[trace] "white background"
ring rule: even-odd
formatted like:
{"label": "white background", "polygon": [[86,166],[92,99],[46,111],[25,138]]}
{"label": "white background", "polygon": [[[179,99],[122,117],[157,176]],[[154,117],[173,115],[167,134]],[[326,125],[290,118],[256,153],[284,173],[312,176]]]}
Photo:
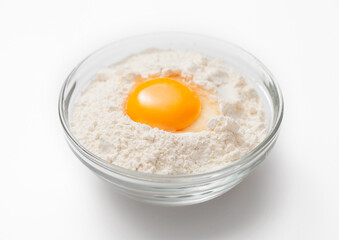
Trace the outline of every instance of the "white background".
{"label": "white background", "polygon": [[[186,1],[182,0],[156,1],[98,1],[14,1],[0,0],[0,108],[1,112],[0,127],[1,154],[0,177],[0,239],[223,239],[339,239],[339,159],[338,155],[339,93],[339,4],[338,0],[306,1],[245,1],[241,0],[225,1]],[[154,207],[130,200],[113,192],[108,184],[99,179],[77,160],[66,145],[57,114],[57,100],[62,83],[74,66],[90,53],[105,44],[128,36],[155,31],[178,31],[200,33],[217,37],[236,43],[257,56],[273,73],[279,82],[285,98],[285,116],[277,144],[270,157],[236,188],[216,199],[199,205],[177,208]]]}

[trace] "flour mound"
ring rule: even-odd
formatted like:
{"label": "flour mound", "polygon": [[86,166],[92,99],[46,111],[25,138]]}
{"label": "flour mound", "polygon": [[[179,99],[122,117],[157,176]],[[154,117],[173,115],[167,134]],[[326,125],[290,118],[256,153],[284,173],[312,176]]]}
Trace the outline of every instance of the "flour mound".
{"label": "flour mound", "polygon": [[[81,144],[94,154],[111,163],[125,168],[137,171],[160,174],[189,174],[209,171],[224,166],[230,162],[235,161],[249,152],[263,140],[266,134],[264,110],[258,94],[251,84],[235,71],[225,66],[221,60],[209,58],[195,52],[186,51],[156,50],[152,49],[132,56],[111,68],[102,69],[88,87],[82,93],[74,107],[71,119],[71,128],[74,135]],[[210,119],[207,126],[209,130],[196,133],[183,133],[175,134],[132,121],[128,116],[124,115],[123,102],[127,96],[137,76],[147,77],[152,74],[165,74],[169,72],[177,72],[184,76],[193,76],[193,81],[212,93],[218,101],[222,115]]]}

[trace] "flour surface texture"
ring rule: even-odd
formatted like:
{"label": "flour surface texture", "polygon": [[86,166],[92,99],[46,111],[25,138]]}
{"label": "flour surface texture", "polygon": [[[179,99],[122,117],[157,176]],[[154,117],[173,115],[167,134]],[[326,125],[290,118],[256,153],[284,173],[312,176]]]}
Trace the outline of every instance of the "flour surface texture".
{"label": "flour surface texture", "polygon": [[[100,70],[96,77],[82,93],[74,106],[71,118],[71,128],[74,135],[81,144],[90,151],[101,158],[118,166],[137,171],[160,174],[188,174],[204,172],[225,166],[230,162],[235,161],[249,152],[263,140],[266,134],[264,110],[260,99],[256,91],[251,84],[234,70],[224,65],[223,61],[206,57],[198,53],[189,51],[157,50],[153,49],[131,56],[113,67]],[[146,77],[155,74],[165,75],[170,72],[177,72],[184,76],[193,76],[192,81],[209,91],[219,103],[221,115],[214,117],[208,121],[207,130],[195,133],[172,133],[150,127],[144,124],[134,122],[124,114],[123,104],[137,76]]]}

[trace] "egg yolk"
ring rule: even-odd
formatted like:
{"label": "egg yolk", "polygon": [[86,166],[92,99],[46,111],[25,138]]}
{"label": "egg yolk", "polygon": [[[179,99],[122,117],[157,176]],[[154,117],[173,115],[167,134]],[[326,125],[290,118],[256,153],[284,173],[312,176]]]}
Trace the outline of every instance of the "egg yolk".
{"label": "egg yolk", "polygon": [[201,107],[200,100],[196,93],[191,90],[188,86],[174,79],[163,77],[165,78],[158,78],[146,81],[141,83],[134,88],[126,100],[125,107],[126,113],[133,121],[141,123],[167,131],[177,131],[187,127],[195,121],[199,115]]}

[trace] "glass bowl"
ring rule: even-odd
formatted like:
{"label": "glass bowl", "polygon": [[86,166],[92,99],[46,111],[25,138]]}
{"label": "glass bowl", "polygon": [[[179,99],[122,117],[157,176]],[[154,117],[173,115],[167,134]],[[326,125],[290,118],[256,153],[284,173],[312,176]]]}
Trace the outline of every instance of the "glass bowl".
{"label": "glass bowl", "polygon": [[[264,160],[277,139],[283,115],[283,100],[281,92],[275,80],[267,68],[252,55],[237,46],[221,40],[200,35],[181,33],[156,33],[132,37],[112,43],[96,51],[83,60],[69,75],[62,87],[59,100],[59,117],[69,145],[76,156],[90,169],[99,176],[113,185],[116,190],[137,200],[150,203],[164,205],[188,205],[203,202],[216,197],[228,191],[244,179],[257,165]],[[70,118],[73,104],[81,92],[95,76],[99,69],[113,65],[125,58],[148,48],[183,50],[190,50],[202,53],[208,56],[224,60],[225,64],[235,69],[254,85],[264,104],[266,114],[267,136],[260,144],[245,156],[218,169],[204,173],[184,175],[161,175],[138,172],[123,168],[110,163],[93,154],[81,145],[73,135],[70,126]]]}

